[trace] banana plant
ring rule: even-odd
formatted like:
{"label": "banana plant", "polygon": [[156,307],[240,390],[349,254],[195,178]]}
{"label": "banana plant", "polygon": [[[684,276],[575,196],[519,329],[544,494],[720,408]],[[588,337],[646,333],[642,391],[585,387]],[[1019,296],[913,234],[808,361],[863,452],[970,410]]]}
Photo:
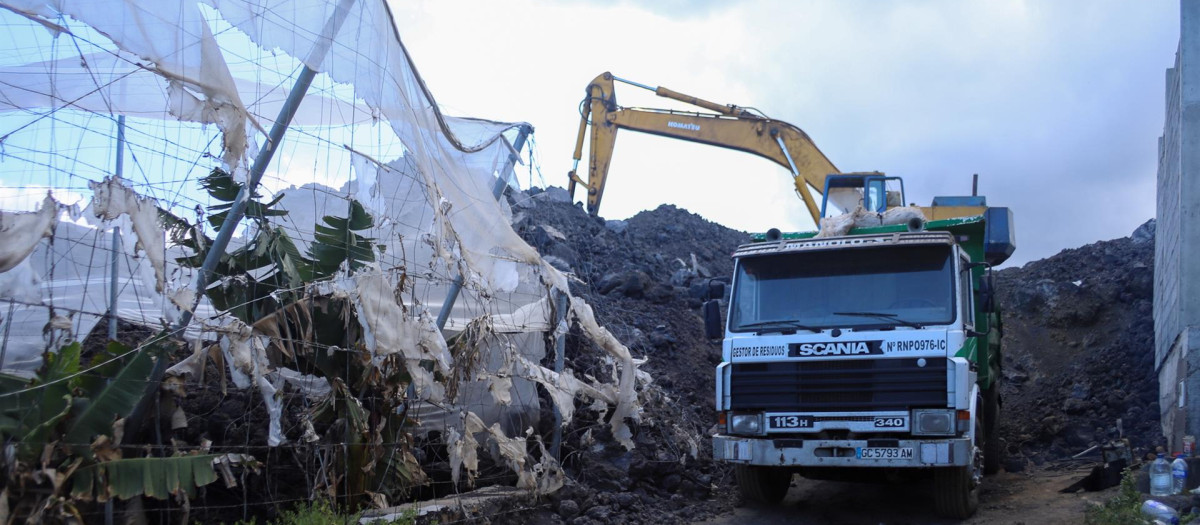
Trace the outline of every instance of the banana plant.
{"label": "banana plant", "polygon": [[[333,480],[321,489],[331,496],[357,495],[342,502],[351,507],[379,502],[403,493],[411,486],[423,482],[424,474],[414,456],[401,407],[404,391],[410,380],[403,360],[396,355],[376,361],[365,350],[364,338],[354,306],[344,298],[309,295],[306,284],[332,277],[341,270],[355,271],[376,260],[374,252],[385,248],[363,234],[374,225],[374,218],[359,202],[349,199],[345,216],[326,215],[313,227],[314,237],[303,255],[291,237],[273,222],[288,213],[275,208],[280,197],[264,202],[256,194],[246,207],[252,237],[240,248],[222,256],[214,273],[218,276],[205,293],[214,306],[253,326],[256,333],[269,336],[281,364],[326,378],[333,388],[330,395],[311,409],[307,416],[331,440],[343,444],[343,454],[330,458],[336,472],[323,478]],[[217,231],[226,226],[227,211],[243,186],[227,173],[215,168],[201,183],[217,205],[210,207],[206,223]],[[212,242],[203,229],[163,211],[161,215],[175,243],[192,249],[193,255],[176,260],[182,265],[199,268]]]}
{"label": "banana plant", "polygon": [[[245,215],[254,225],[246,230],[254,235],[245,244],[232,252],[222,255],[213,272],[217,277],[204,293],[218,310],[230,313],[247,324],[251,324],[302,298],[305,284],[332,277],[343,265],[353,271],[374,260],[374,240],[357,233],[373,226],[373,218],[359,202],[350,199],[346,217],[323,216],[323,224],[314,225],[314,239],[305,256],[283,228],[272,221],[287,215],[287,211],[275,208],[283,194],[263,203],[258,195],[253,195],[247,205]],[[173,242],[192,250],[193,254],[176,260],[185,267],[200,268],[213,241],[200,227],[161,209],[160,217],[167,226]],[[243,185],[226,172],[217,167],[201,180],[201,185],[217,204],[210,207],[206,222],[218,232],[225,226],[228,211]]]}
{"label": "banana plant", "polygon": [[0,458],[0,468],[6,477],[2,497],[11,499],[0,506],[10,509],[11,517],[25,517],[28,522],[83,522],[79,508],[81,502],[145,496],[162,499],[175,495],[194,495],[196,488],[217,480],[212,463],[222,455],[182,455],[167,457],[125,457],[120,443],[125,432],[124,421],[145,394],[155,359],[165,358],[167,345],[161,335],[136,350],[114,341],[95,354],[85,370],[81,365],[81,346],[77,341],[46,355],[43,366],[31,380],[0,375],[0,436],[6,451]]}

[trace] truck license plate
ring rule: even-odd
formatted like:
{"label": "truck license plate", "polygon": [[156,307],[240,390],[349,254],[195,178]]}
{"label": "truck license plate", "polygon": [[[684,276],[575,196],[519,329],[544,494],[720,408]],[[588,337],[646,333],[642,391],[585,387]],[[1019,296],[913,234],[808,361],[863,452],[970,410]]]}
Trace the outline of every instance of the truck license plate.
{"label": "truck license plate", "polygon": [[859,448],[857,456],[860,459],[912,459],[914,456],[913,448]]}

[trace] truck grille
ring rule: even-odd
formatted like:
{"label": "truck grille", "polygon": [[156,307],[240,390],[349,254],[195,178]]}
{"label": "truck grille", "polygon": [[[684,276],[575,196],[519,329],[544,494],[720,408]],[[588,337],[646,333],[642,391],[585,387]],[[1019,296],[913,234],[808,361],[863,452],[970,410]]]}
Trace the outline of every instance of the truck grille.
{"label": "truck grille", "polygon": [[760,410],[818,412],[864,410],[907,410],[913,408],[947,406],[947,358],[926,358],[925,367],[919,367],[916,359],[871,359],[824,361],[793,361],[766,363],[736,363],[731,365],[731,408],[735,410]]}

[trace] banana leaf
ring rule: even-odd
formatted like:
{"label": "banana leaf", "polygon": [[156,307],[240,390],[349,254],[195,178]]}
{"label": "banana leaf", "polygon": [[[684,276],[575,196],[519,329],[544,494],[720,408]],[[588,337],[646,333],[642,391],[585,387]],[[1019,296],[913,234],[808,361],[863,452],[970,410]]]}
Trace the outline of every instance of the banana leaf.
{"label": "banana leaf", "polygon": [[94,464],[78,469],[72,477],[72,496],[82,499],[103,501],[113,496],[123,499],[143,495],[159,499],[182,493],[191,497],[195,495],[195,489],[218,480],[211,463],[222,455],[199,455],[191,456],[155,457],[124,459]]}
{"label": "banana leaf", "polygon": [[366,263],[375,261],[372,247],[374,239],[365,237],[353,232],[373,226],[373,218],[362,206],[359,202],[351,200],[349,217],[324,216],[323,220],[326,224],[318,224],[314,226],[314,241],[309,250],[315,278],[327,277],[336,272],[343,262],[347,262],[350,269],[355,271]]}
{"label": "banana leaf", "polygon": [[30,459],[40,453],[52,432],[70,411],[73,398],[72,389],[79,381],[80,344],[76,342],[61,348],[56,353],[47,353],[43,366],[34,380],[11,396],[4,398],[0,410],[6,417],[19,420],[18,425],[5,424],[12,429],[7,434],[19,442],[18,453],[24,459]]}
{"label": "banana leaf", "polygon": [[145,392],[145,382],[154,367],[150,349],[142,349],[98,392],[88,392],[90,400],[83,409],[74,416],[72,423],[65,435],[65,440],[76,454],[84,455],[88,453],[90,444],[96,435],[112,435],[112,425],[115,420],[128,416]]}
{"label": "banana leaf", "polygon": [[25,378],[4,374],[0,374],[0,393],[8,394],[25,389],[29,385],[30,380]]}
{"label": "banana leaf", "polygon": [[36,408],[29,411],[30,414],[38,414],[42,419],[33,419],[28,417],[15,432],[19,432],[28,429],[18,441],[17,453],[20,458],[27,461],[31,461],[43,452],[44,447],[50,440],[50,436],[59,423],[69,415],[72,407],[72,396],[64,395],[60,403],[54,406],[62,406],[58,413],[47,411],[45,407]]}
{"label": "banana leaf", "polygon": [[109,341],[105,348],[94,354],[88,366],[93,369],[88,373],[81,375],[79,379],[78,388],[83,391],[85,396],[90,397],[101,391],[111,378],[117,375],[123,366],[134,357],[127,355],[132,349],[128,346],[116,341]]}

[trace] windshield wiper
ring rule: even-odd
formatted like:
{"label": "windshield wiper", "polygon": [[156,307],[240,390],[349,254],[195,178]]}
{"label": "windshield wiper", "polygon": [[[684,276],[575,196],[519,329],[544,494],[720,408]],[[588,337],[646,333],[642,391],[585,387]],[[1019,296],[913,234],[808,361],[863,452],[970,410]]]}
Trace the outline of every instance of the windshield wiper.
{"label": "windshield wiper", "polygon": [[880,312],[833,312],[834,315],[838,315],[862,317],[870,317],[892,321],[905,326],[917,329],[923,328],[924,327],[920,324],[899,318],[897,314]]}
{"label": "windshield wiper", "polygon": [[[771,328],[794,329],[801,329],[810,331],[813,333],[821,333],[822,330],[792,321],[761,321],[763,322],[758,322],[740,325],[740,328],[757,328],[766,329]],[[757,333],[762,333],[762,330]]]}

